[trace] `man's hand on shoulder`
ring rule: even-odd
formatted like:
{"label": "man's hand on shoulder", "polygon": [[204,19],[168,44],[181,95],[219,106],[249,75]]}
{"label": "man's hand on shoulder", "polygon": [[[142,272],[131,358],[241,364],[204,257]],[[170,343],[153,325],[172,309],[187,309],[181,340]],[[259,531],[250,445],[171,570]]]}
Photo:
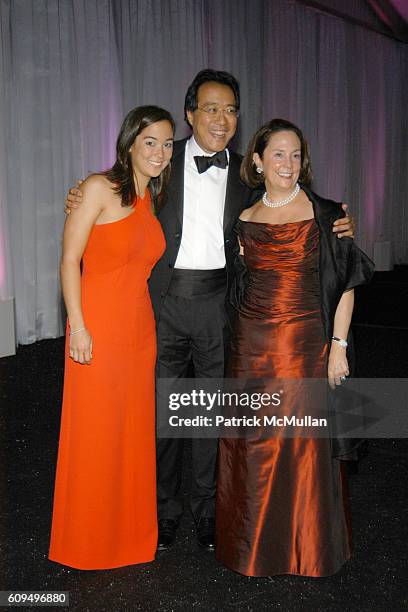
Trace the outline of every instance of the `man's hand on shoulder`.
{"label": "man's hand on shoulder", "polygon": [[342,207],[346,214],[346,216],[335,221],[333,227],[333,232],[336,233],[338,238],[349,237],[354,238],[355,234],[355,223],[354,219],[348,212],[348,204],[343,203]]}
{"label": "man's hand on shoulder", "polygon": [[77,180],[77,186],[70,188],[66,197],[64,211],[67,216],[71,213],[71,209],[77,208],[82,202],[82,192],[79,188],[83,182],[83,180]]}

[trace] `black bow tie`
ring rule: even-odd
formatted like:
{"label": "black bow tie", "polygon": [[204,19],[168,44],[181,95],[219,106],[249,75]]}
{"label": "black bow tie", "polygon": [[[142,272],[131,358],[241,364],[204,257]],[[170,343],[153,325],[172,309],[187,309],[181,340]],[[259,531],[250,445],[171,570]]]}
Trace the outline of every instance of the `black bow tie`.
{"label": "black bow tie", "polygon": [[226,168],[228,164],[227,155],[225,150],[218,152],[212,156],[193,156],[199,173],[203,173],[207,170],[212,166],[215,166],[224,169]]}

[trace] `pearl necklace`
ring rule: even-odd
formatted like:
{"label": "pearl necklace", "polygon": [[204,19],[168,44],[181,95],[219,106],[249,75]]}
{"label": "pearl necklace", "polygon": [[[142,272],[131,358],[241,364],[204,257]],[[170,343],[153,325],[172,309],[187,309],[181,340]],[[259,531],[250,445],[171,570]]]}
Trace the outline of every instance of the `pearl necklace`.
{"label": "pearl necklace", "polygon": [[298,183],[297,183],[295,188],[293,192],[286,198],[282,200],[279,200],[275,202],[270,201],[268,198],[267,192],[265,192],[262,198],[263,204],[268,207],[273,208],[281,207],[282,206],[286,205],[296,198],[300,190],[300,187]]}

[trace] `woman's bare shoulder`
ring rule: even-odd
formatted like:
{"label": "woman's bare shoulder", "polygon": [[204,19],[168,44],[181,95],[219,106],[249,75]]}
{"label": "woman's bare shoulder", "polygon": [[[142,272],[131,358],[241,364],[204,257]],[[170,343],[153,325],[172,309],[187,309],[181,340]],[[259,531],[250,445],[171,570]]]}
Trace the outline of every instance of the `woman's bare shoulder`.
{"label": "woman's bare shoulder", "polygon": [[85,195],[85,191],[88,195],[103,196],[110,196],[114,193],[113,189],[113,185],[104,175],[95,173],[88,176],[83,183],[81,183],[80,189]]}
{"label": "woman's bare shoulder", "polygon": [[261,202],[259,201],[255,203],[255,204],[248,208],[243,210],[239,217],[240,220],[245,221],[250,221],[254,215],[259,209]]}
{"label": "woman's bare shoulder", "polygon": [[82,200],[80,206],[72,209],[68,219],[73,219],[78,217],[79,220],[94,217],[96,218],[105,209],[110,207],[117,197],[112,188],[112,183],[101,174],[91,174],[81,183],[79,188],[82,194]]}

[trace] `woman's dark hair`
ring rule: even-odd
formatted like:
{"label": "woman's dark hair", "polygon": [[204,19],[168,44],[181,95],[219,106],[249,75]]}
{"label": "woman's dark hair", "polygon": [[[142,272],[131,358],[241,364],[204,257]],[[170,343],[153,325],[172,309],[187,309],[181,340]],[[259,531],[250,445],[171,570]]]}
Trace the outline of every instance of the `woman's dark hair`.
{"label": "woman's dark hair", "polygon": [[187,115],[187,112],[197,110],[198,102],[197,100],[199,87],[205,83],[210,82],[215,82],[230,87],[234,94],[235,100],[235,105],[238,111],[240,107],[240,90],[238,81],[236,80],[234,76],[227,72],[210,69],[204,69],[197,74],[188,88],[185,99],[184,110],[184,119],[190,126]]}
{"label": "woman's dark hair", "polygon": [[303,135],[302,131],[295,125],[287,120],[275,118],[262,126],[255,134],[251,140],[241,165],[241,169],[240,174],[242,181],[252,188],[258,188],[264,181],[264,175],[256,173],[256,166],[253,160],[254,153],[257,153],[262,160],[264,151],[272,135],[282,131],[293,131],[298,137],[301,144],[301,168],[299,177],[299,181],[306,186],[310,185],[312,178],[309,150],[307,142]]}
{"label": "woman's dark hair", "polygon": [[[115,184],[114,192],[120,195],[122,206],[130,206],[134,201],[137,195],[134,180],[130,149],[138,135],[147,127],[155,123],[162,121],[167,121],[171,124],[173,132],[175,131],[175,123],[170,113],[166,110],[156,106],[151,105],[136,107],[127,114],[120,129],[116,144],[116,160],[113,166],[108,170],[102,173],[110,181]],[[148,187],[151,195],[152,201],[155,204],[159,197],[162,198],[164,191],[169,179],[171,169],[169,164],[159,176],[151,178]]]}

